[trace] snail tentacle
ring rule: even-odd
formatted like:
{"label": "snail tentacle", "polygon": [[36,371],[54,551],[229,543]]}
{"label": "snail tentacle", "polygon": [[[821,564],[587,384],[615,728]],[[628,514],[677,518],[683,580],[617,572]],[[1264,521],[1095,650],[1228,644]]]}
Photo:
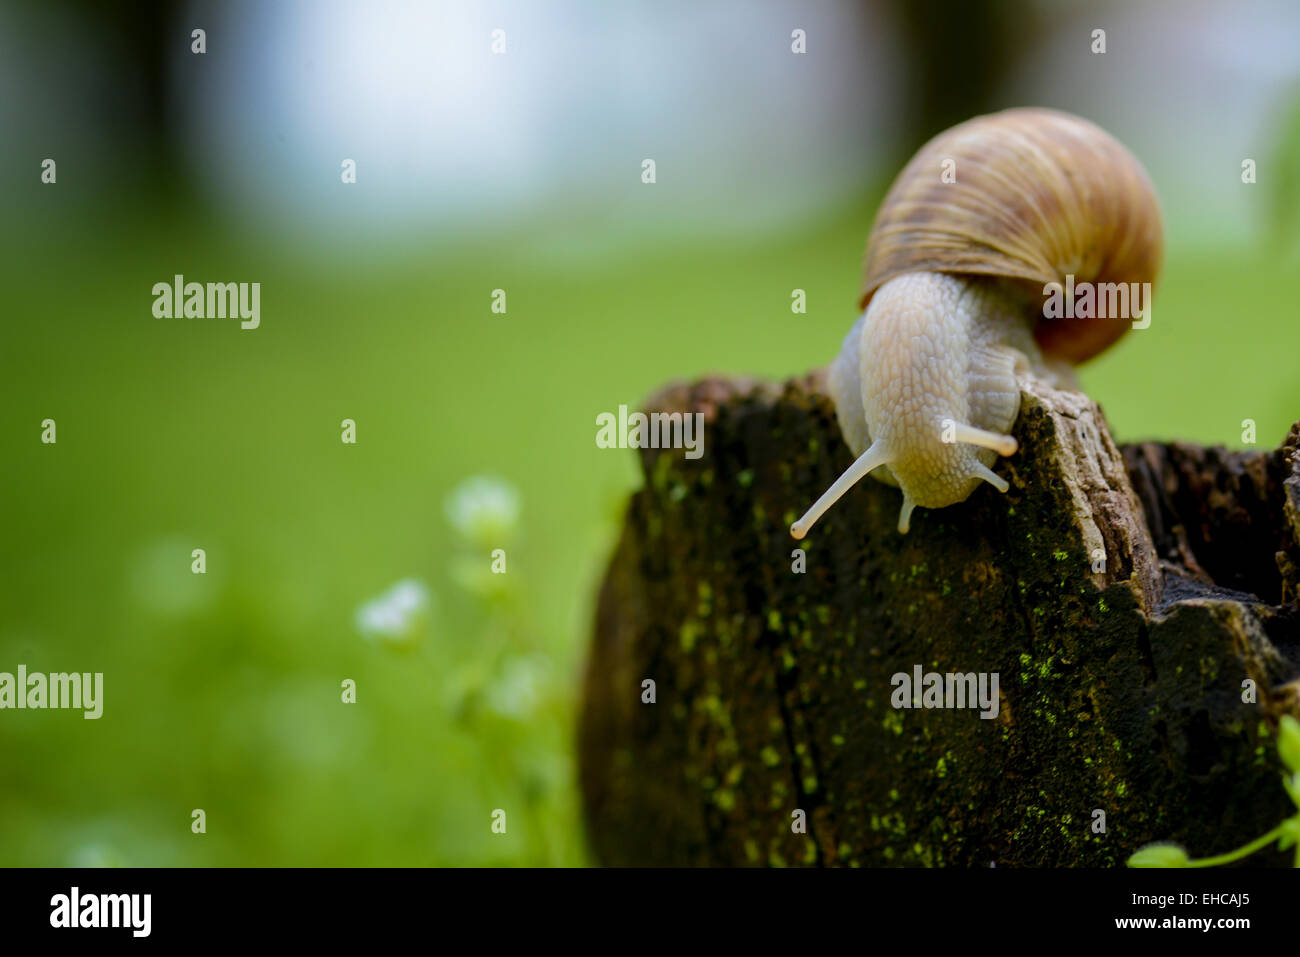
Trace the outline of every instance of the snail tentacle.
{"label": "snail tentacle", "polygon": [[907,534],[910,529],[910,518],[916,504],[906,492],[904,492],[898,525],[898,530],[900,534]]}
{"label": "snail tentacle", "polygon": [[982,479],[989,484],[994,486],[1000,493],[1006,493],[1009,489],[1009,483],[981,463],[975,462],[971,468],[971,473],[975,476]]}
{"label": "snail tentacle", "polygon": [[882,441],[877,440],[824,492],[802,517],[791,526],[791,534],[796,539],[802,539],[821,516],[853,486],[875,468],[888,463],[889,459],[888,449]]}
{"label": "snail tentacle", "polygon": [[1005,457],[1015,454],[1018,448],[1017,440],[1013,436],[1000,434],[977,428],[961,423],[955,423],[954,434],[956,441],[991,450]]}

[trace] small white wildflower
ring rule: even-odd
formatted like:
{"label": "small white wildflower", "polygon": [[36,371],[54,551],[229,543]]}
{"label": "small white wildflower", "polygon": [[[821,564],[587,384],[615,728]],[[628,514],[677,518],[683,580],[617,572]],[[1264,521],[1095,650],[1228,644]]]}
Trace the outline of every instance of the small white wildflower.
{"label": "small white wildflower", "polygon": [[453,527],[468,541],[481,547],[500,547],[511,537],[517,525],[521,508],[519,493],[515,487],[505,480],[491,476],[473,476],[461,482],[445,499],[446,514]]}
{"label": "small white wildflower", "polygon": [[542,700],[549,677],[550,667],[549,659],[541,655],[526,655],[512,658],[505,662],[497,679],[488,685],[485,694],[487,706],[499,715],[524,721],[532,715]]}
{"label": "small white wildflower", "polygon": [[385,592],[360,606],[355,614],[356,625],[363,637],[370,641],[396,647],[413,645],[423,634],[433,605],[433,596],[425,584],[413,579],[405,579],[395,584]]}

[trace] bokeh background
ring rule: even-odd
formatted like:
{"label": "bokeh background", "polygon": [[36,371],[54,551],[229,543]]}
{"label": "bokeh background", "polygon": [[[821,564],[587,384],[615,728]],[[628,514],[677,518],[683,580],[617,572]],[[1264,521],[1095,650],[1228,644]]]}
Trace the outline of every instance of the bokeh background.
{"label": "bokeh background", "polygon": [[[1028,103],[1072,110],[1108,128],[1145,162],[1164,203],[1168,248],[1152,325],[1081,371],[1120,440],[1181,439],[1243,447],[1242,420],[1255,420],[1260,447],[1274,447],[1300,413],[1300,6],[1275,2],[845,2],[794,0],[467,2],[42,2],[0,4],[0,281],[0,670],[104,672],[105,713],[0,711],[0,865],[573,865],[586,863],[574,777],[573,724],[594,593],[627,495],[638,483],[634,453],[595,447],[595,415],[636,403],[665,381],[713,372],[787,377],[828,361],[854,317],[863,242],[884,187],[914,149],[940,129],[980,112]],[[261,282],[262,326],[153,317],[151,286],[179,272],[191,280]],[[40,443],[42,419],[57,420],[57,445]],[[792,289],[807,290],[808,314],[791,314]],[[507,574],[490,574],[492,549],[506,549]],[[191,574],[192,549],[206,549],[207,574]],[[42,159],[57,160],[57,183],[41,184]],[[191,54],[192,29],[206,30],[207,54]],[[191,834],[192,809],[205,809],[207,834]],[[342,419],[356,420],[357,444],[340,441]],[[657,183],[641,183],[643,159],[657,161]],[[807,53],[791,53],[792,30],[806,30]],[[356,160],[357,183],[341,183],[342,160]],[[342,680],[356,681],[357,703],[340,702]],[[507,834],[490,830],[495,808],[507,810]],[[506,315],[490,311],[496,288],[507,291]],[[1240,178],[1245,158],[1257,162],[1257,183]],[[505,30],[506,53],[491,52],[494,29]],[[1106,53],[1091,52],[1096,28],[1106,30]]]}

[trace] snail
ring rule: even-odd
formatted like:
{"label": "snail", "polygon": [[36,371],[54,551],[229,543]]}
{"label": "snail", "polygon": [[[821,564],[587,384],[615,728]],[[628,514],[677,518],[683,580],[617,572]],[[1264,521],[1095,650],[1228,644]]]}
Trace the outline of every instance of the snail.
{"label": "snail", "polygon": [[1135,323],[1095,317],[1092,308],[1058,318],[1048,302],[1081,286],[1108,292],[1146,289],[1144,321],[1149,322],[1149,294],[1161,261],[1163,240],[1159,206],[1146,172],[1131,152],[1098,126],[1070,114],[1039,108],[1016,108],[972,119],[939,134],[921,148],[894,181],[876,216],[866,250],[861,313],[828,370],[828,387],[842,435],[856,460],[790,529],[801,540],[829,507],[867,474],[903,491],[898,530],[906,535],[914,507],[939,508],[963,501],[984,481],[1005,493],[1009,484],[991,469],[998,456],[1014,455],[1018,442],[1009,434],[1020,410],[1019,377],[1031,373],[1057,388],[1079,390],[1072,367],[1105,349]]}

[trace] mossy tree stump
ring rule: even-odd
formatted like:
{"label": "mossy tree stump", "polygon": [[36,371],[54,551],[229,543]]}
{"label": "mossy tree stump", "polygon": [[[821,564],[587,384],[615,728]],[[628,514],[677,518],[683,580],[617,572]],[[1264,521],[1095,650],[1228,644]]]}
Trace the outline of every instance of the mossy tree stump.
{"label": "mossy tree stump", "polygon": [[[1116,448],[1098,408],[1085,397],[1026,380],[1016,429],[1021,451],[994,466],[1013,486],[1005,496],[984,485],[960,506],[915,512],[908,536],[896,532],[900,492],[873,480],[861,482],[799,543],[789,538],[788,525],[852,461],[816,374],[784,385],[714,379],[664,390],[646,409],[706,414],[705,455],[692,462],[678,450],[640,450],[646,484],[633,496],[599,596],[579,733],[582,790],[590,844],[604,864],[1039,866],[1114,866],[1147,841],[1175,840],[1200,857],[1231,849],[1274,827],[1288,812],[1272,737],[1280,713],[1300,714],[1300,504],[1299,423],[1278,451],[1247,453],[1152,443]],[[891,676],[924,671],[999,674],[999,714],[988,721],[973,710],[895,709]],[[655,703],[642,702],[645,680],[654,681]],[[1288,863],[1271,850],[1251,862]],[[806,833],[792,826],[799,810],[807,817]]]}

